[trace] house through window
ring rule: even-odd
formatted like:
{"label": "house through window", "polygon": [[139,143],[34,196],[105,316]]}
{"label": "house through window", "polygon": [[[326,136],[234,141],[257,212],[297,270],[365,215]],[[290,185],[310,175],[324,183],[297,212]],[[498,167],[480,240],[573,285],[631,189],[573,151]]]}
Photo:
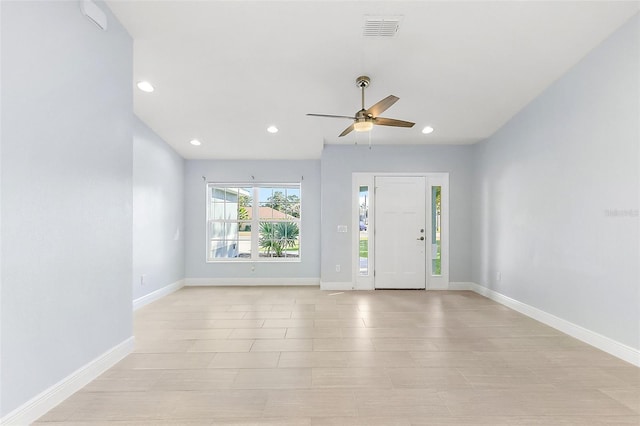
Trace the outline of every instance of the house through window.
{"label": "house through window", "polygon": [[207,261],[262,260],[274,261],[283,260],[300,260],[301,205],[301,183],[274,184],[230,185],[210,183],[207,186]]}

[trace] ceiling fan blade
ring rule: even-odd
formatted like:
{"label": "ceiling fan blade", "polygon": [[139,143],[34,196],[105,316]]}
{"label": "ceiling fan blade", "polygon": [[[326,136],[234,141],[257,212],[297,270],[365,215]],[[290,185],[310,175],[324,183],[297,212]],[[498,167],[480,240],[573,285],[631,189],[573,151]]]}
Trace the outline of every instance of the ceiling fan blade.
{"label": "ceiling fan blade", "polygon": [[322,117],[331,118],[344,118],[353,120],[356,118],[354,117],[340,115],[336,115],[318,114],[305,114],[308,116]]}
{"label": "ceiling fan blade", "polygon": [[348,134],[352,131],[354,130],[354,124],[356,123],[353,123],[343,131],[339,136],[340,137],[344,136]]}
{"label": "ceiling fan blade", "polygon": [[366,113],[371,115],[372,117],[376,117],[382,113],[390,107],[400,99],[394,95],[390,95],[382,100],[375,104],[366,111]]}
{"label": "ceiling fan blade", "polygon": [[389,126],[400,127],[405,127],[409,128],[414,126],[415,123],[411,122],[394,119],[389,118],[377,117],[373,119],[373,123],[377,125]]}

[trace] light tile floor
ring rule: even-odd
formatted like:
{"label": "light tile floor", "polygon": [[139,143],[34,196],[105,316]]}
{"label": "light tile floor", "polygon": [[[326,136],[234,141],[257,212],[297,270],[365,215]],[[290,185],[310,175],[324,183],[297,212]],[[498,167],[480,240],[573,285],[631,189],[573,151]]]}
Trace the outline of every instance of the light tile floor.
{"label": "light tile floor", "polygon": [[593,348],[529,318],[471,292],[380,291],[370,292],[324,292],[312,287],[282,287],[185,288],[135,312],[136,351],[40,419],[37,424],[199,425],[522,425],[640,425],[640,369]]}

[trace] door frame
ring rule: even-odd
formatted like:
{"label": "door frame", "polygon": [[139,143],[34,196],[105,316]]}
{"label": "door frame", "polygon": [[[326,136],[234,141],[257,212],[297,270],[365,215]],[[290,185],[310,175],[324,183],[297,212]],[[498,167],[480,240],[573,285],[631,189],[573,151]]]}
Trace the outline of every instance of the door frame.
{"label": "door frame", "polygon": [[[431,239],[431,186],[441,186],[441,275],[432,277],[432,250],[428,248],[425,250],[426,274],[425,290],[445,290],[449,288],[449,172],[403,173],[377,172],[353,172],[352,177],[352,280],[354,290],[375,290],[375,280],[374,276],[375,264],[375,177],[391,176],[406,177],[417,176],[426,178],[426,201],[425,212],[427,219],[428,238]],[[369,190],[368,216],[369,220],[368,245],[368,275],[360,275],[359,248],[360,231],[359,226],[359,191],[361,186],[367,186]]]}

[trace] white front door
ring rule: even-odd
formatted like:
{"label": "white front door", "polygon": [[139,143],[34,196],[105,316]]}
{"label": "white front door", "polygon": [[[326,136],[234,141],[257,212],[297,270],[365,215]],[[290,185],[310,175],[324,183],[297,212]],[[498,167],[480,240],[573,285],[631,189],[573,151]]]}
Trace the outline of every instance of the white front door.
{"label": "white front door", "polygon": [[430,241],[427,235],[426,218],[426,178],[422,176],[376,176],[375,181],[375,260],[374,283],[376,289],[426,289],[426,255],[425,251]]}

